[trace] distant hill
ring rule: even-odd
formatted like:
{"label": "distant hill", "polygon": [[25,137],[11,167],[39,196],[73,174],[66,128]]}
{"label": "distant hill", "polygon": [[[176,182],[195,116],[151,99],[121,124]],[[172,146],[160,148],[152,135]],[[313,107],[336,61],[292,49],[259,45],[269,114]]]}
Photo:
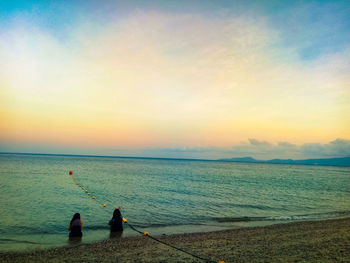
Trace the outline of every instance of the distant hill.
{"label": "distant hill", "polygon": [[350,157],[336,158],[311,159],[298,160],[288,159],[282,159],[262,160],[258,160],[251,157],[240,157],[242,158],[220,159],[219,160],[219,161],[232,162],[253,163],[257,163],[278,164],[291,164],[308,165],[312,165],[331,166],[350,166]]}

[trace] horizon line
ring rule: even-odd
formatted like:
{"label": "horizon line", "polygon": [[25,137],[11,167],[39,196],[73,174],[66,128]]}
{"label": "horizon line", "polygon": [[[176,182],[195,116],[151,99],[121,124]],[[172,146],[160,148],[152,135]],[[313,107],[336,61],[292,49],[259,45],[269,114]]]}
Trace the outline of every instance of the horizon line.
{"label": "horizon line", "polygon": [[186,158],[181,158],[161,157],[153,157],[139,156],[141,157],[135,156],[127,156],[107,155],[102,155],[82,154],[70,154],[40,153],[32,153],[12,152],[0,152],[0,154],[8,154],[29,155],[33,155],[54,156],[60,156],[81,157],[90,157],[107,158],[111,158],[132,159],[149,159],[170,160],[181,160],[202,161],[220,161],[220,159],[206,159]]}
{"label": "horizon line", "polygon": [[257,159],[253,157],[249,156],[238,157],[224,158],[214,159],[192,158],[180,158],[162,157],[158,157],[136,156],[128,156],[108,155],[104,155],[82,154],[70,154],[48,153],[36,153],[14,152],[0,152],[0,154],[5,154],[32,155],[55,156],[59,156],[82,157],[88,157],[109,158],[132,159],[148,159],[171,160],[179,160],[202,161],[224,161],[236,159],[252,158],[253,159],[260,162],[278,160],[291,160],[296,161],[322,159],[331,159],[350,158],[350,156],[321,158],[316,158],[296,159],[287,158],[287,159],[274,158],[267,160]]}

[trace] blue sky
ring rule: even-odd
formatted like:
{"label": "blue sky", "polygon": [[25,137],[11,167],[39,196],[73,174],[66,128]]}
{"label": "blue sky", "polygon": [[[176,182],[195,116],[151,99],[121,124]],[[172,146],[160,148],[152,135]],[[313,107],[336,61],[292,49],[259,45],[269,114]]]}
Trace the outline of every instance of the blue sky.
{"label": "blue sky", "polygon": [[0,151],[99,154],[137,156],[212,158],[251,156],[262,159],[283,158],[340,157],[349,154],[350,126],[349,120],[350,110],[350,1],[237,1],[0,1],[0,55],[4,66],[0,70],[0,127],[3,132],[0,136]]}
{"label": "blue sky", "polygon": [[239,16],[262,16],[270,26],[278,31],[281,45],[295,51],[301,61],[311,61],[324,54],[338,52],[347,47],[350,40],[350,6],[348,1],[280,1],[276,0],[264,1],[160,1],[15,1],[0,1],[0,21],[5,26],[13,23],[17,20],[29,19],[37,26],[52,32],[55,36],[63,41],[69,37],[69,29],[79,23],[89,21],[102,24],[120,19],[137,10],[160,10],[167,13],[185,14],[201,14],[208,18],[220,16],[234,17]]}
{"label": "blue sky", "polygon": [[64,36],[67,29],[84,20],[92,20],[97,23],[104,23],[113,19],[121,18],[136,10],[159,10],[170,13],[180,13],[203,14],[208,18],[218,16],[251,16],[258,15],[266,18],[268,24],[278,30],[281,35],[281,45],[287,45],[292,49],[297,47],[301,60],[309,60],[317,57],[321,54],[336,52],[347,46],[350,40],[350,6],[348,1],[285,1],[273,0],[265,1],[261,0],[253,1],[178,1],[76,1],[14,1],[0,1],[0,22],[5,25],[23,17],[29,17],[39,26],[51,31],[59,37]]}

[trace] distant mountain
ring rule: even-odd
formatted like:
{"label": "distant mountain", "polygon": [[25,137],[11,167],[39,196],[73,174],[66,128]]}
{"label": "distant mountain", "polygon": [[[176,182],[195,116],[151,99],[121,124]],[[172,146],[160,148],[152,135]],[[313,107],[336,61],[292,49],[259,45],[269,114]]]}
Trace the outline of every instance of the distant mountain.
{"label": "distant mountain", "polygon": [[242,157],[238,158],[224,159],[219,159],[219,161],[232,162],[254,163],[258,163],[277,164],[291,164],[308,165],[312,165],[331,166],[350,166],[350,157],[336,158],[313,159],[296,160],[290,159],[282,159],[262,160],[258,160],[251,157]]}

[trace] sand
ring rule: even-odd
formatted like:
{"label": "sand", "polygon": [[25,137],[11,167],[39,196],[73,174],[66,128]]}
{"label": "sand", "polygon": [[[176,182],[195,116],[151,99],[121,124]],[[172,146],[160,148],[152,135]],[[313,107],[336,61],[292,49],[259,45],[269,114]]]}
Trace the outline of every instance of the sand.
{"label": "sand", "polygon": [[[183,234],[157,237],[161,240],[218,263],[221,260],[227,262],[350,262],[350,218],[308,222],[300,222],[275,225],[264,227],[255,227],[204,233]],[[83,244],[73,247],[68,247],[23,253],[0,253],[0,262],[205,262],[159,243],[145,236],[138,237],[116,238],[93,244]]]}

